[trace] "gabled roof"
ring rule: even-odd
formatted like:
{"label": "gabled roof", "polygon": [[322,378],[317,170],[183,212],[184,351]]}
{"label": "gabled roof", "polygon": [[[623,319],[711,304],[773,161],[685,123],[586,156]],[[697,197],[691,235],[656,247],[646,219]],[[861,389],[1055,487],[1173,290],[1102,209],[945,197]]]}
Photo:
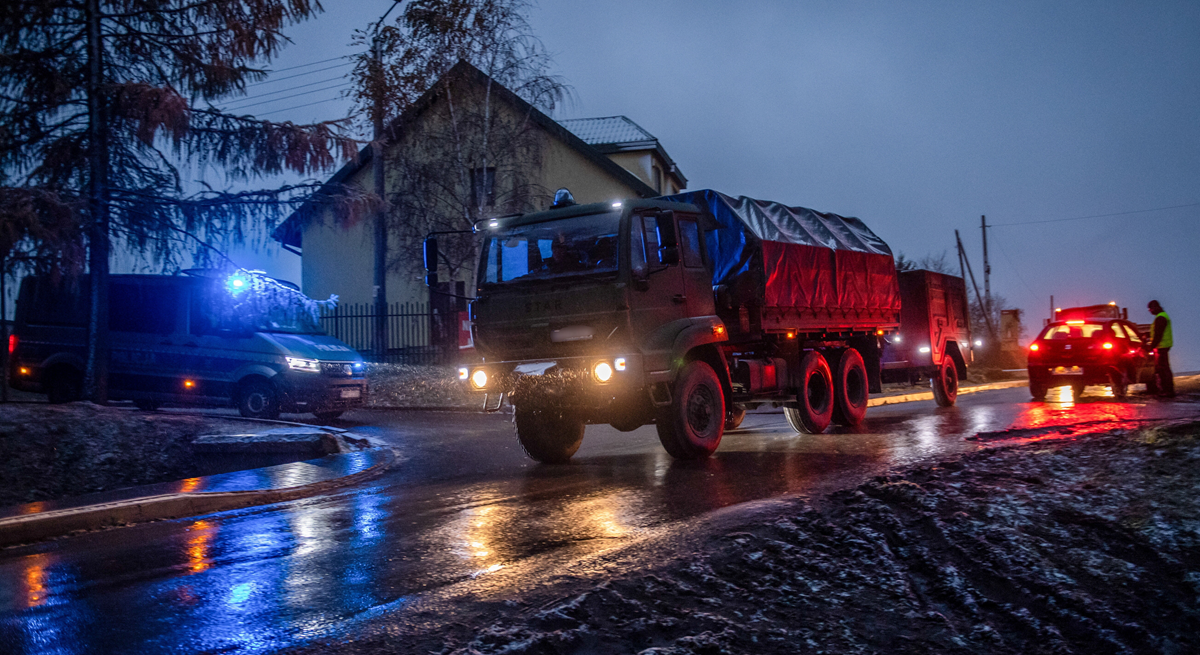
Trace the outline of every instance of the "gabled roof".
{"label": "gabled roof", "polygon": [[636,144],[652,147],[657,143],[657,139],[643,128],[624,116],[571,119],[559,121],[561,125],[573,133],[589,145],[613,145]]}
{"label": "gabled roof", "polygon": [[635,122],[624,116],[604,117],[560,120],[562,125],[588,144],[605,154],[641,150],[655,150],[667,167],[686,188],[687,180],[678,167],[655,137]]}
{"label": "gabled roof", "polygon": [[[653,188],[533,106],[468,62],[461,60],[404,112],[389,124],[387,131],[394,134],[399,133],[432,106],[450,84],[459,78],[482,85],[491,82],[493,96],[509,104],[517,111],[528,115],[535,124],[632,189],[643,198],[660,195]],[[311,199],[300,207],[273,231],[272,237],[285,247],[302,248],[302,232],[303,220],[318,207]],[[357,157],[342,167],[315,195],[331,191],[371,161],[373,153],[371,146],[365,146]]]}

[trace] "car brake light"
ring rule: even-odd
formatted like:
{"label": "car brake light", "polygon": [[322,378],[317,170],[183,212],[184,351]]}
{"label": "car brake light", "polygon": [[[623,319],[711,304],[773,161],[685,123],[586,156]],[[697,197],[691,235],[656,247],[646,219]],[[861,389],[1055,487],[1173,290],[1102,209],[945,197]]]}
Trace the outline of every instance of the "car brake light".
{"label": "car brake light", "polygon": [[1110,342],[1106,342],[1102,345],[1104,349],[1109,350],[1113,349],[1114,345]]}
{"label": "car brake light", "polygon": [[1029,346],[1029,350],[1031,351],[1035,351],[1035,352],[1039,350],[1039,345],[1036,343],[1034,343]]}
{"label": "car brake light", "polygon": [[11,356],[16,351],[18,344],[19,339],[17,335],[14,334],[9,336],[8,345],[8,352]]}

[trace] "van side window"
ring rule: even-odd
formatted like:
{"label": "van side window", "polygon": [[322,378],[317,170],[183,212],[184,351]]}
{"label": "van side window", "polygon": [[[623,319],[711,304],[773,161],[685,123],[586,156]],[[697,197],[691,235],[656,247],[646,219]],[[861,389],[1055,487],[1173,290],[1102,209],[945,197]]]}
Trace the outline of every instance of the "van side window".
{"label": "van side window", "polygon": [[179,289],[175,286],[135,284],[115,282],[110,287],[110,314],[109,327],[110,331],[169,335],[174,331],[179,305]]}
{"label": "van side window", "polygon": [[681,238],[682,256],[684,266],[688,268],[699,268],[703,266],[700,249],[700,242],[697,222],[693,219],[683,219],[679,221],[679,226]]}
{"label": "van side window", "polygon": [[223,314],[217,310],[220,295],[227,295],[222,287],[215,285],[198,285],[191,288],[189,314],[189,333],[195,336],[214,335],[230,331],[239,331],[242,327],[233,316]]}
{"label": "van side window", "polygon": [[28,312],[25,322],[32,325],[82,327],[87,325],[88,310],[90,303],[88,286],[79,280],[62,280],[56,285],[48,279],[30,276],[23,281],[21,294],[18,300],[20,311]]}

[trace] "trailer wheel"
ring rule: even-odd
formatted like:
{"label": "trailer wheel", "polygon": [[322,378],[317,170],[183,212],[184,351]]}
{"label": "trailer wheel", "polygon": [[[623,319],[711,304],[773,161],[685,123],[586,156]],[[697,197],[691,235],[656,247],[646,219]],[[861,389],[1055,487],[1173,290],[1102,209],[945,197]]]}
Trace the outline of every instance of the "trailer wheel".
{"label": "trailer wheel", "polygon": [[518,441],[528,456],[538,462],[554,464],[568,462],[579,448],[581,444],[585,428],[584,422],[566,410],[533,410],[517,406],[514,417]]}
{"label": "trailer wheel", "polygon": [[842,353],[833,376],[834,386],[834,409],[831,422],[840,425],[851,426],[861,424],[865,418],[869,396],[867,373],[863,358],[857,350],[850,348]]}
{"label": "trailer wheel", "polygon": [[938,406],[945,407],[954,406],[957,397],[959,382],[957,368],[951,357],[944,355],[942,363],[932,379],[931,384],[935,401]]}
{"label": "trailer wheel", "polygon": [[823,432],[831,422],[834,404],[834,393],[832,375],[826,359],[818,351],[808,351],[801,362],[800,369],[802,373],[803,386],[794,407],[785,406],[784,415],[792,429],[799,433],[808,434],[815,434]]}
{"label": "trailer wheel", "polygon": [[720,381],[713,369],[706,362],[692,361],[685,365],[675,384],[672,403],[661,411],[655,422],[660,441],[667,452],[676,459],[700,459],[710,456],[718,447],[722,438],[726,417],[725,405]]}

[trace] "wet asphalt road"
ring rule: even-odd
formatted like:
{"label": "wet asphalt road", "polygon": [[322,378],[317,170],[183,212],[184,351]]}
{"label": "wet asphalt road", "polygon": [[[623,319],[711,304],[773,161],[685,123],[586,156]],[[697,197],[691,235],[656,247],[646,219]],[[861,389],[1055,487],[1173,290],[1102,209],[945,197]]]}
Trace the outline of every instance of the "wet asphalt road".
{"label": "wet asphalt road", "polygon": [[[929,401],[870,409],[866,424],[851,434],[793,435],[780,413],[750,413],[740,429],[727,434],[716,456],[703,462],[675,462],[660,448],[653,426],[622,434],[606,426],[588,426],[582,447],[569,466],[542,466],[525,459],[506,416],[459,413],[361,411],[346,415],[340,425],[389,443],[400,455],[390,472],[359,487],[328,496],[189,519],[137,525],[0,551],[0,653],[260,652],[353,634],[365,623],[396,612],[398,617],[420,597],[503,579],[502,572],[547,555],[569,562],[629,542],[649,532],[664,533],[722,507],[788,495],[811,496],[851,486],[888,469],[932,462],[982,446],[965,438],[983,432],[1107,420],[1116,428],[1141,418],[1200,416],[1200,405],[1140,400],[1114,404],[1097,387],[1079,403],[1070,402],[1069,390],[1053,390],[1048,403],[1030,403],[1024,387],[961,396],[957,407],[941,409]],[[491,583],[489,594],[503,596],[509,582]],[[538,584],[526,575],[523,586]]]}

